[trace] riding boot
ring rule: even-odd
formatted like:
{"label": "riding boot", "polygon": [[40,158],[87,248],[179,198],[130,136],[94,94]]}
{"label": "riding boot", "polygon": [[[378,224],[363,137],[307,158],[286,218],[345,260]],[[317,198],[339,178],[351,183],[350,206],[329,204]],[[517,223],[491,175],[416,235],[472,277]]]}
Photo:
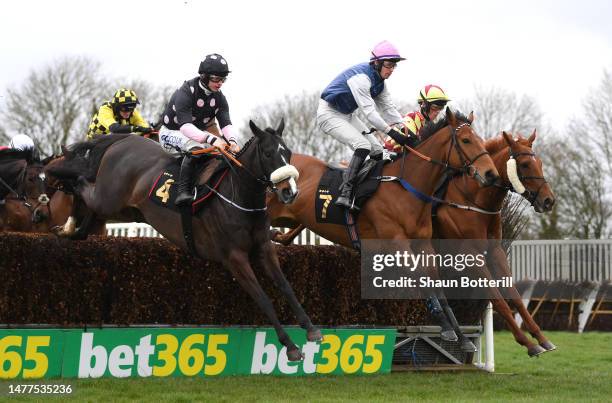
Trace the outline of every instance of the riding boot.
{"label": "riding boot", "polygon": [[338,206],[352,210],[357,211],[360,210],[352,204],[352,193],[354,186],[354,181],[365,159],[368,154],[368,150],[362,149],[355,150],[355,152],[350,162],[348,167],[344,173],[343,182],[340,187],[340,195],[335,203]]}
{"label": "riding boot", "polygon": [[192,176],[193,168],[195,160],[190,154],[184,156],[181,166],[180,176],[179,181],[177,185],[177,190],[178,194],[175,201],[175,205],[180,206],[188,203],[193,200],[192,185]]}

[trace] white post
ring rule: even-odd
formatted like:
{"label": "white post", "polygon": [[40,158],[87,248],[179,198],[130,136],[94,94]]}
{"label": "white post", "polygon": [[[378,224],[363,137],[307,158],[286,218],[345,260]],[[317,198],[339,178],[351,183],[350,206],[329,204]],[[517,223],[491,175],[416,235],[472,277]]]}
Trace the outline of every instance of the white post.
{"label": "white post", "polygon": [[484,369],[488,372],[494,372],[495,368],[494,351],[494,344],[493,321],[493,310],[491,302],[489,302],[485,310],[483,321],[484,334],[485,342],[485,364]]}

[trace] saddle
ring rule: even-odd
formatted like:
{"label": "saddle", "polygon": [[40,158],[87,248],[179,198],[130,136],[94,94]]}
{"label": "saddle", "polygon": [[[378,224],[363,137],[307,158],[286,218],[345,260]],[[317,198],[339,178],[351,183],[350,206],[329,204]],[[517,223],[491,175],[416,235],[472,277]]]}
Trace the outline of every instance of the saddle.
{"label": "saddle", "polygon": [[[225,177],[229,169],[227,162],[219,156],[212,156],[203,154],[198,156],[194,156],[198,161],[198,165],[195,173],[193,177],[197,179],[198,183],[194,185],[196,195],[192,204],[192,214],[196,213],[205,205],[204,201],[208,199],[212,194],[212,189],[216,189]],[[181,156],[171,161],[160,173],[152,185],[149,192],[148,197],[152,202],[160,206],[179,212],[180,210],[175,204],[175,200],[177,196],[176,186],[173,184],[180,178],[180,169],[183,157]]]}
{"label": "saddle", "polygon": [[[340,193],[339,188],[343,181],[343,174],[345,169],[330,166],[321,178],[315,196],[315,214],[317,222],[344,225],[346,224],[344,209],[335,205],[335,203]],[[366,161],[356,177],[353,194],[355,205],[361,209],[378,188],[380,183],[380,178],[385,161],[376,161],[370,159]]]}

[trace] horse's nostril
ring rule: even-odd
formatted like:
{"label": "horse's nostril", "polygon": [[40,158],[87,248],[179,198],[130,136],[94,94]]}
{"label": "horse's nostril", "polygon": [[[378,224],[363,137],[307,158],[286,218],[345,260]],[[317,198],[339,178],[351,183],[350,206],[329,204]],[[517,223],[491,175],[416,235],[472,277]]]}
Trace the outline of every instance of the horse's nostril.
{"label": "horse's nostril", "polygon": [[549,197],[545,199],[543,204],[545,208],[548,209],[552,208],[555,202],[555,200]]}

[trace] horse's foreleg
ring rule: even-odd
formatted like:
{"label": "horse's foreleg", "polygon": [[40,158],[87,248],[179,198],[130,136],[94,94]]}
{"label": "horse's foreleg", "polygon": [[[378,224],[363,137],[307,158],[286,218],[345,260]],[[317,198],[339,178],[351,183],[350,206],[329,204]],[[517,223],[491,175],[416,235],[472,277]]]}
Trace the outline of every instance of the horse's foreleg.
{"label": "horse's foreleg", "polygon": [[300,224],[295,228],[290,230],[284,234],[277,230],[271,230],[271,237],[272,241],[279,243],[286,246],[292,243],[293,240],[299,235],[301,231],[305,229],[305,225]]}
{"label": "horse's foreleg", "polygon": [[318,341],[322,340],[322,336],[320,330],[315,327],[299,302],[296,297],[294,291],[281,270],[277,255],[271,242],[266,242],[260,247],[259,254],[259,259],[263,266],[267,275],[271,278],[287,299],[302,328],[307,331],[307,341]]}
{"label": "horse's foreleg", "polygon": [[509,327],[517,343],[527,348],[529,357],[536,356],[546,351],[545,349],[529,340],[521,330],[514,319],[514,317],[509,305],[505,300],[500,298],[501,299],[491,299],[491,302],[495,311],[502,317]]}
{"label": "horse's foreleg", "polygon": [[[544,350],[549,351],[555,350],[556,346],[546,338],[537,324],[523,303],[522,299],[518,291],[515,287],[508,290],[510,301],[524,321],[525,326],[531,335],[537,340],[539,344]],[[495,276],[495,278],[510,277],[511,276],[511,272],[506,255],[501,247],[496,247],[489,255],[487,262],[492,269]],[[516,324],[513,317],[512,321]]]}
{"label": "horse's foreleg", "polygon": [[248,255],[242,251],[234,250],[230,254],[224,264],[231,272],[241,286],[255,301],[264,312],[275,328],[279,340],[287,349],[287,356],[290,361],[299,361],[304,357],[299,348],[295,345],[281,325],[270,299],[265,293],[256,278],[248,259]]}

